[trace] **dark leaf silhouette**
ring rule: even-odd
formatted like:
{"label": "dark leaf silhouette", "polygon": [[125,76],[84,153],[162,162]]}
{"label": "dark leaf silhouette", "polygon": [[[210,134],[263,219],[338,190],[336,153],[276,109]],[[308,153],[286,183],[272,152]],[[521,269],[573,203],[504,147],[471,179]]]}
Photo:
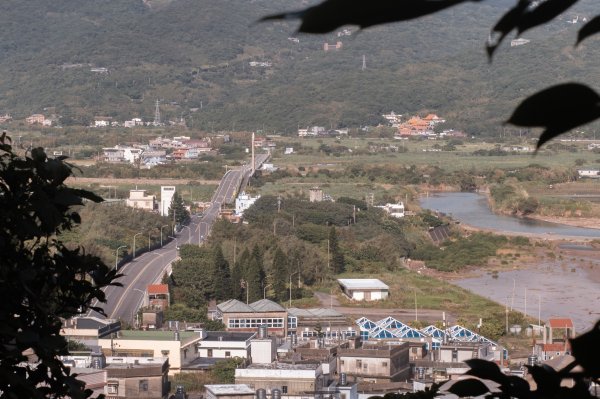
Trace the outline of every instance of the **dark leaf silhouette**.
{"label": "dark leaf silhouette", "polygon": [[600,97],[595,91],[584,85],[575,83],[568,83],[554,86],[537,93],[524,100],[513,113],[507,122],[514,125],[528,127],[544,127],[545,131],[541,135],[537,144],[537,149],[551,139],[576,127],[590,122],[600,117]]}
{"label": "dark leaf silhouette", "polygon": [[600,321],[598,321],[592,330],[575,338],[570,341],[573,356],[575,357],[577,361],[583,368],[586,375],[596,378],[600,378],[600,364],[597,359],[600,359]]}
{"label": "dark leaf silhouette", "polygon": [[579,31],[576,45],[577,45],[590,36],[600,32],[600,14],[591,20],[586,23]]}
{"label": "dark leaf silhouette", "polygon": [[272,15],[264,17],[260,21],[284,19],[303,19],[298,32],[309,33],[327,33],[345,25],[357,25],[363,28],[385,23],[409,20],[424,16],[467,1],[482,1],[478,0],[384,0],[371,1],[359,0],[354,1],[340,0],[326,0],[318,5],[302,10]]}
{"label": "dark leaf silhouette", "polygon": [[494,381],[500,384],[507,382],[507,376],[503,374],[497,364],[492,362],[479,359],[471,359],[465,361],[471,369],[465,374],[468,374],[482,379],[486,379]]}
{"label": "dark leaf silhouette", "polygon": [[523,379],[515,376],[508,376],[506,382],[502,384],[500,388],[503,393],[510,395],[510,397],[514,397],[522,399],[527,399],[533,396],[532,395],[529,383]]}
{"label": "dark leaf silhouette", "polygon": [[477,379],[465,379],[453,383],[447,390],[452,393],[460,397],[464,397],[466,396],[473,397],[485,394],[489,392],[488,387],[481,381]]}
{"label": "dark leaf silhouette", "polygon": [[537,391],[540,395],[549,397],[554,395],[555,393],[559,391],[560,387],[561,378],[557,372],[552,368],[546,365],[541,366],[526,366],[529,372],[537,385]]}
{"label": "dark leaf silhouette", "polygon": [[[517,5],[508,11],[496,24],[492,29],[492,33],[486,47],[488,57],[492,57],[494,52],[504,39],[512,30],[517,28],[519,21],[523,14],[530,5],[530,0],[520,0]],[[491,39],[494,32],[499,33],[499,37],[494,40]]]}
{"label": "dark leaf silhouette", "polygon": [[550,21],[565,11],[580,0],[546,0],[539,3],[536,7],[528,8],[522,19],[518,25],[518,35],[534,27],[541,25]]}
{"label": "dark leaf silhouette", "polygon": [[575,4],[578,0],[547,0],[539,3],[532,0],[519,0],[516,6],[509,10],[498,22],[492,30],[492,34],[498,33],[499,37],[494,41],[491,34],[486,47],[487,53],[490,58],[506,36],[512,31],[517,30],[517,36],[530,29],[548,22],[556,17]]}

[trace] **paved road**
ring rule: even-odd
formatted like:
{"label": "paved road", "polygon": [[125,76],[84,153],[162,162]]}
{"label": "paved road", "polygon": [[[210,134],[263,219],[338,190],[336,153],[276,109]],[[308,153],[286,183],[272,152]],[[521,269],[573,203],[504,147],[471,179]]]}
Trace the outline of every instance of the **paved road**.
{"label": "paved road", "polygon": [[[213,224],[217,220],[222,204],[231,204],[234,200],[243,181],[247,181],[251,173],[251,165],[245,165],[240,168],[231,170],[225,174],[211,200],[211,205],[204,213],[202,217],[193,216],[189,225],[184,227],[176,236],[174,240],[159,249],[145,253],[137,257],[132,261],[122,266],[120,270],[124,275],[119,281],[124,287],[107,287],[105,291],[108,303],[101,305],[109,318],[118,319],[133,323],[136,312],[141,305],[144,298],[144,292],[149,284],[159,282],[170,264],[177,256],[176,246],[187,243],[197,245],[205,241]],[[256,159],[257,168],[268,158],[268,154],[258,154]],[[101,317],[101,315],[90,311],[90,315]]]}

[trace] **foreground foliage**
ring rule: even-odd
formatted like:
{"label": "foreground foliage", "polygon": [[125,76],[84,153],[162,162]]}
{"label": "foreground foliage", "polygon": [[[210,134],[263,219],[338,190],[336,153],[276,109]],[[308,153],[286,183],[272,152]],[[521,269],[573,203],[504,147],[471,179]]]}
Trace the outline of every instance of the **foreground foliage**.
{"label": "foreground foliage", "polygon": [[[3,222],[0,231],[0,325],[0,391],[8,398],[23,398],[62,397],[83,398],[91,394],[60,361],[57,356],[68,354],[67,340],[60,335],[61,320],[92,309],[102,313],[102,308],[90,305],[93,300],[104,301],[105,297],[102,287],[116,284],[112,281],[119,276],[107,267],[98,257],[87,254],[82,248],[67,248],[57,236],[61,232],[70,229],[80,222],[80,216],[71,209],[86,200],[97,201],[102,200],[92,193],[67,187],[63,181],[72,174],[72,168],[63,158],[49,159],[41,148],[35,148],[25,157],[18,156],[10,144],[10,138],[4,133],[0,138],[0,218]],[[26,352],[31,352],[38,360],[33,363],[27,363]]]}

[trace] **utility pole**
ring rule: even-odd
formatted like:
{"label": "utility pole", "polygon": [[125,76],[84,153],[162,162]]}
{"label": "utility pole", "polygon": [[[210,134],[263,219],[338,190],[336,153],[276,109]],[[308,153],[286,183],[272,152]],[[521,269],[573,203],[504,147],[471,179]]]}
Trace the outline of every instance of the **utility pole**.
{"label": "utility pole", "polygon": [[357,206],[353,205],[353,223],[356,224],[356,207]]}
{"label": "utility pole", "polygon": [[416,288],[414,292],[415,308],[415,321],[418,321],[418,312],[417,301],[417,297]]}

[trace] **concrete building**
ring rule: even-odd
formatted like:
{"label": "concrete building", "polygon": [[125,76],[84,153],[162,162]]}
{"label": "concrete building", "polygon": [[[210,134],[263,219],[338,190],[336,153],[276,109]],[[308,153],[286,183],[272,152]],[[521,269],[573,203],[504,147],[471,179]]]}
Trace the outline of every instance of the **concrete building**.
{"label": "concrete building", "polygon": [[161,216],[168,216],[171,203],[176,190],[176,186],[161,186],[161,191],[160,204],[159,211]]}
{"label": "concrete building", "polygon": [[170,297],[169,288],[168,284],[153,284],[147,286],[146,293],[146,300],[144,301],[144,305],[155,309],[163,310],[169,307],[170,303]]}
{"label": "concrete building", "polygon": [[154,210],[156,205],[156,201],[155,196],[149,195],[146,194],[146,190],[140,190],[136,189],[134,190],[130,190],[129,197],[126,201],[126,205],[133,208],[141,209],[150,211]]}
{"label": "concrete building", "polygon": [[120,321],[112,319],[101,319],[94,317],[75,317],[64,321],[60,334],[66,337],[70,340],[78,341],[87,345],[97,345],[98,339],[110,336],[110,334],[120,331],[121,327]]}
{"label": "concrete building", "polygon": [[310,309],[288,308],[288,333],[295,334],[301,339],[315,337],[317,334],[315,330],[317,326],[321,327],[326,339],[336,339],[356,336],[358,332],[355,322],[336,310],[331,308],[316,308]]}
{"label": "concrete building", "polygon": [[223,359],[237,357],[249,359],[250,355],[251,340],[255,337],[256,333],[242,332],[208,331],[199,334],[203,337],[197,344],[197,350],[199,357],[206,358],[214,358]]}
{"label": "concrete building", "polygon": [[389,293],[389,287],[381,281],[377,279],[337,279],[341,289],[346,296],[352,300],[363,301],[383,300],[387,298]]}
{"label": "concrete building", "polygon": [[350,377],[355,381],[361,381],[375,383],[385,383],[402,381],[408,379],[410,371],[409,362],[409,345],[407,341],[396,345],[383,345],[379,344],[369,345],[363,345],[363,347],[355,349],[350,349],[340,348],[338,351],[338,369],[340,373],[344,373]]}
{"label": "concrete building", "polygon": [[143,151],[143,149],[139,148],[127,147],[123,149],[123,156],[125,161],[134,164],[139,161],[142,155]]}
{"label": "concrete building", "polygon": [[309,190],[309,201],[312,202],[322,202],[323,200],[323,190],[318,187],[314,187]]}
{"label": "concrete building", "polygon": [[195,332],[151,331],[128,331],[121,331],[116,338],[103,338],[98,340],[98,345],[102,348],[102,352],[107,356],[140,357],[154,358],[169,357],[170,371],[171,375],[180,372],[182,365],[198,357],[196,344],[201,340],[201,335]]}
{"label": "concrete building", "polygon": [[169,359],[164,357],[156,358],[124,357],[108,357],[106,366],[107,380],[105,394],[108,399],[128,398],[161,399],[166,398],[169,392],[169,383],[168,379],[169,369]]}
{"label": "concrete building", "polygon": [[251,195],[244,193],[246,192],[243,192],[239,194],[240,195],[236,198],[235,207],[235,211],[236,215],[242,216],[245,210],[247,209],[255,203],[260,197],[260,195],[255,197],[249,196]]}
{"label": "concrete building", "polygon": [[42,114],[33,114],[25,119],[27,124],[44,124],[45,120],[45,116]]}
{"label": "concrete building", "polygon": [[398,218],[403,218],[405,215],[405,208],[403,202],[398,202],[400,203],[394,203],[396,204],[389,203],[381,207],[386,213],[393,217]]}
{"label": "concrete building", "polygon": [[246,384],[213,384],[204,386],[205,390],[204,399],[254,399],[256,392]]}
{"label": "concrete building", "polygon": [[281,337],[287,336],[287,310],[280,305],[267,299],[263,299],[255,302],[248,305],[235,299],[232,299],[217,305],[217,310],[216,317],[224,323],[227,331],[256,332],[260,326],[267,326],[268,332]]}
{"label": "concrete building", "polygon": [[312,363],[304,364],[291,364],[275,362],[271,364],[251,364],[247,368],[235,370],[235,384],[247,384],[252,390],[263,389],[267,390],[267,394],[271,394],[274,389],[279,389],[283,396],[299,396],[314,395],[315,391],[320,391],[325,385],[325,383],[321,365]]}
{"label": "concrete building", "polygon": [[107,148],[103,148],[102,151],[102,161],[112,163],[118,163],[123,162],[125,161],[124,154],[124,150],[122,149],[117,146],[115,147]]}

